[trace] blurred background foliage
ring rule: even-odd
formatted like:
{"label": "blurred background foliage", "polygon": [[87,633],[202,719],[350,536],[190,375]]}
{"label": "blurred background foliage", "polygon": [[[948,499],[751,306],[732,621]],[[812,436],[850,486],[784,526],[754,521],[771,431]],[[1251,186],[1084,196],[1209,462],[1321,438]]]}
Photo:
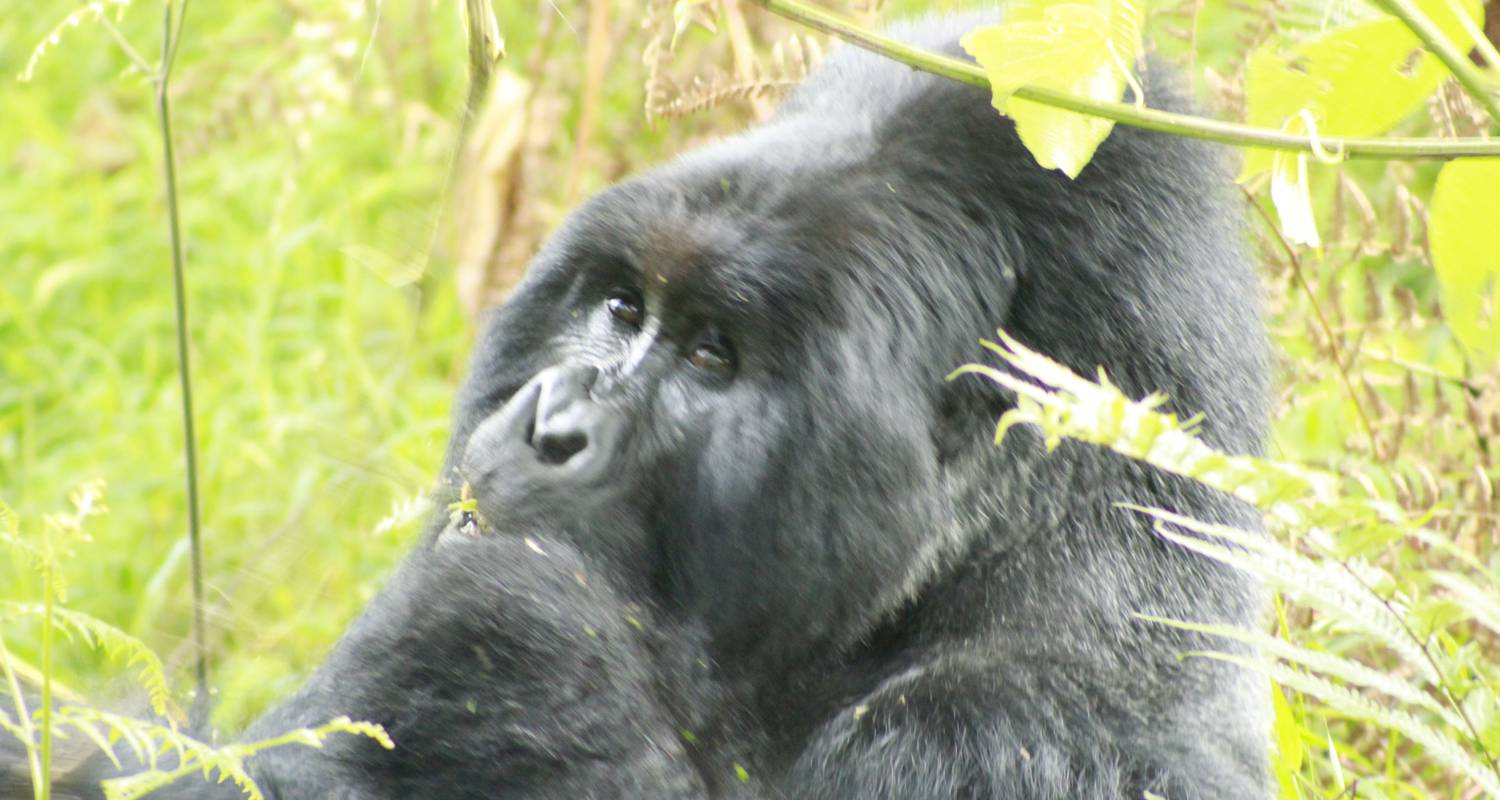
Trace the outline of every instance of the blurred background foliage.
{"label": "blurred background foliage", "polygon": [[[581,199],[614,181],[759,118],[832,44],[735,0],[501,0],[494,4],[507,50],[461,152],[458,121],[466,87],[464,35],[454,0],[272,0],[193,5],[172,85],[188,272],[216,726],[232,731],[299,684],[413,541],[417,511],[442,457],[449,407],[481,309],[502,298],[541,239]],[[64,507],[70,489],[102,477],[111,513],[90,522],[91,543],[67,562],[70,607],[110,621],[156,648],[183,693],[191,686],[190,606],[181,431],[159,141],[147,83],[92,14],[66,24],[80,3],[12,3],[0,21],[0,496],[25,522]],[[1458,545],[1493,587],[1500,572],[1500,368],[1465,351],[1445,326],[1424,232],[1437,164],[1365,162],[1311,166],[1310,184],[1323,247],[1292,245],[1276,229],[1264,179],[1245,184],[1247,226],[1264,263],[1264,297],[1278,354],[1278,414],[1271,456],[1358,478]],[[1148,47],[1177,65],[1211,114],[1243,119],[1248,57],[1269,42],[1299,42],[1375,13],[1354,0],[1159,1],[1148,19]],[[1324,753],[1307,785],[1367,796],[1467,796],[1390,731],[1296,707],[1297,734]],[[1391,593],[1427,591],[1444,558],[1413,538],[1346,541],[1347,552],[1392,574]],[[1477,135],[1489,129],[1482,112],[1450,82],[1390,131],[1394,135]],[[1483,625],[1443,626],[1439,591],[1432,593],[1433,635],[1453,653],[1472,652],[1477,679],[1493,681],[1500,643]],[[110,1],[100,5],[126,41],[149,54],[159,34],[155,3]],[[56,667],[67,690],[106,699],[124,688],[103,683],[103,657],[74,647]],[[1297,643],[1345,653],[1341,631],[1310,610],[1286,607],[1283,623]],[[899,0],[878,8],[844,5],[841,10],[869,24],[957,4]],[[0,599],[27,600],[41,591],[33,570],[0,560]],[[6,640],[21,660],[36,656],[36,631],[17,624]],[[1488,20],[1494,38],[1500,9],[1490,2]]]}

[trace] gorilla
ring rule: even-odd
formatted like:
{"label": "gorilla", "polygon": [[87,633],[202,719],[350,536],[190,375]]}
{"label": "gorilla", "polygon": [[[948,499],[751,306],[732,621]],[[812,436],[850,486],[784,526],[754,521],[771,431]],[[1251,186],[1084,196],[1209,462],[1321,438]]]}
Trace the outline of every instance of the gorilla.
{"label": "gorilla", "polygon": [[[1118,127],[1076,181],[1037,166],[983,92],[846,47],[834,53],[766,122],[594,196],[563,224],[483,330],[457,402],[442,491],[472,493],[473,512],[439,514],[422,541],[303,689],[244,734],[252,741],[344,715],[385,725],[397,747],[390,752],[359,736],[334,736],[323,748],[277,747],[247,763],[268,798],[1072,798],[1269,798],[1266,681],[1237,666],[1180,654],[1234,645],[1142,620],[1137,614],[1253,626],[1263,610],[1259,589],[1247,576],[1163,541],[1123,500],[1255,530],[1257,515],[1223,495],[1098,448],[1070,441],[1049,452],[1037,432],[1015,428],[996,446],[992,426],[1015,397],[981,379],[944,380],[954,367],[984,357],[976,340],[998,328],[1085,375],[1101,367],[1132,396],[1163,390],[1176,414],[1203,414],[1202,437],[1227,452],[1257,453],[1267,428],[1268,364],[1255,284],[1220,152],[1199,142]],[[954,55],[973,19],[928,21],[895,31],[898,38]],[[237,789],[186,778],[158,797],[239,797]],[[1157,69],[1148,95],[1156,107],[1186,108]]]}

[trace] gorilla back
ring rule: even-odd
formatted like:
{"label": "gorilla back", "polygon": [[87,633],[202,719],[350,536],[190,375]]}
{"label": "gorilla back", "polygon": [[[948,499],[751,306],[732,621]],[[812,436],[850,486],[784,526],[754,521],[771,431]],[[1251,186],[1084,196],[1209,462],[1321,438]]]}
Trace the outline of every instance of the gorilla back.
{"label": "gorilla back", "polygon": [[[1259,593],[1245,576],[1162,542],[1124,500],[1254,529],[1256,516],[1223,496],[1104,451],[1070,442],[1049,453],[1034,432],[1013,430],[995,447],[991,425],[1013,399],[982,381],[945,382],[948,370],[983,356],[975,341],[998,327],[1086,375],[1100,365],[1130,394],[1165,391],[1178,414],[1205,413],[1204,437],[1226,451],[1256,452],[1266,427],[1267,363],[1254,286],[1217,152],[1199,143],[1118,127],[1076,181],[1037,167],[983,93],[844,47],[766,123],[596,196],[563,225],[483,333],[457,405],[446,474],[450,490],[466,482],[478,501],[477,518],[434,522],[434,529],[298,696],[251,728],[253,738],[345,714],[387,725],[397,750],[339,738],[322,750],[280,749],[253,760],[252,771],[273,796],[448,797],[1143,798],[1267,797],[1265,681],[1217,661],[1176,656],[1226,644],[1139,620],[1138,613],[1204,622],[1255,624]],[[899,29],[895,35],[957,55],[956,38],[977,19]],[[1178,106],[1169,87],[1150,85],[1153,105]],[[224,790],[182,785],[186,797]]]}

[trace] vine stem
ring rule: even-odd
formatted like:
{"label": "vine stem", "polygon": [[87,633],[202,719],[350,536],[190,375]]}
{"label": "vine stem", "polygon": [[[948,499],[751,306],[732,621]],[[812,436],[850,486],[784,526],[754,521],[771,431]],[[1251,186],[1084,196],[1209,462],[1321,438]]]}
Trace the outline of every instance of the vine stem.
{"label": "vine stem", "polygon": [[[154,76],[156,109],[162,144],[164,192],[166,196],[174,293],[176,339],[186,462],[186,485],[188,505],[191,578],[193,601],[192,637],[194,649],[196,695],[193,706],[193,724],[204,724],[207,720],[209,707],[200,514],[195,419],[192,393],[185,279],[185,260],[183,252],[169,96],[170,77],[190,0],[181,0],[180,5],[168,0],[163,5],[161,63]],[[174,22],[173,5],[179,9]]]}
{"label": "vine stem", "polygon": [[1240,186],[1248,206],[1258,214],[1287,257],[1295,280],[1306,296],[1314,315],[1328,342],[1328,356],[1333,362],[1339,374],[1350,401],[1354,405],[1361,427],[1367,438],[1372,457],[1378,460],[1383,458],[1373,425],[1356,390],[1349,369],[1352,365],[1352,360],[1347,362],[1337,334],[1324,312],[1310,282],[1304,273],[1299,255],[1296,250],[1282,233],[1278,224],[1247,188]]}
{"label": "vine stem", "polygon": [[[468,84],[465,101],[460,114],[459,125],[443,184],[442,201],[432,222],[423,274],[431,277],[433,265],[437,260],[446,222],[449,215],[465,153],[471,138],[474,124],[488,99],[489,89],[496,65],[505,55],[505,44],[490,0],[461,0],[462,19],[467,46]],[[429,292],[424,280],[419,301],[423,306],[428,302]]]}
{"label": "vine stem", "polygon": [[1404,23],[1422,42],[1425,47],[1439,58],[1464,88],[1470,97],[1480,104],[1494,122],[1500,123],[1500,98],[1496,95],[1493,85],[1479,70],[1436,26],[1428,17],[1409,0],[1375,0],[1378,6]]}
{"label": "vine stem", "polygon": [[[1016,97],[1057,108],[1106,119],[1134,127],[1229,145],[1309,153],[1323,157],[1332,152],[1348,158],[1395,160],[1447,160],[1463,157],[1500,157],[1500,141],[1475,138],[1352,138],[1325,136],[1315,138],[1269,129],[1146,108],[1124,103],[1095,100],[1059,90],[1035,86],[1023,86],[1014,93]],[[748,0],[770,12],[838,38],[859,47],[935,75],[989,90],[992,85],[982,69],[970,62],[914,47],[874,32],[836,14],[793,0]]]}

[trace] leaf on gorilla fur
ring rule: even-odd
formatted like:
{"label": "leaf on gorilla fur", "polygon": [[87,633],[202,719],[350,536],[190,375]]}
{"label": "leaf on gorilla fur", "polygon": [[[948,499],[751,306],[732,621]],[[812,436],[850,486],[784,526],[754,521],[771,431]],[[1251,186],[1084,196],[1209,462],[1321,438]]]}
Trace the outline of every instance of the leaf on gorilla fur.
{"label": "leaf on gorilla fur", "polygon": [[1041,166],[1076,177],[1113,128],[1113,121],[1046,106],[1012,96],[1018,89],[1028,85],[1060,90],[1098,100],[1119,101],[1128,85],[1136,82],[1129,72],[1140,53],[1144,5],[1136,0],[1094,0],[1087,2],[1060,0],[1029,0],[1007,9],[1004,22],[970,31],[961,40],[961,46],[982,65],[991,83],[995,109],[1014,120],[1019,137]]}
{"label": "leaf on gorilla fur", "polygon": [[[1255,126],[1279,129],[1302,112],[1310,112],[1319,132],[1333,136],[1367,136],[1383,133],[1421,106],[1449,74],[1442,64],[1400,20],[1388,17],[1336,29],[1282,52],[1272,40],[1251,54],[1245,75],[1246,121]],[[1476,20],[1483,19],[1479,0],[1417,0],[1417,5],[1451,41],[1466,41],[1461,12]],[[1257,148],[1248,150],[1240,178],[1241,182],[1273,168],[1274,152]]]}
{"label": "leaf on gorilla fur", "polygon": [[1500,253],[1494,246],[1493,228],[1500,217],[1500,159],[1461,159],[1445,165],[1440,172],[1433,191],[1428,232],[1429,246],[1440,286],[1443,315],[1448,326],[1471,353],[1486,360],[1500,356]]}

